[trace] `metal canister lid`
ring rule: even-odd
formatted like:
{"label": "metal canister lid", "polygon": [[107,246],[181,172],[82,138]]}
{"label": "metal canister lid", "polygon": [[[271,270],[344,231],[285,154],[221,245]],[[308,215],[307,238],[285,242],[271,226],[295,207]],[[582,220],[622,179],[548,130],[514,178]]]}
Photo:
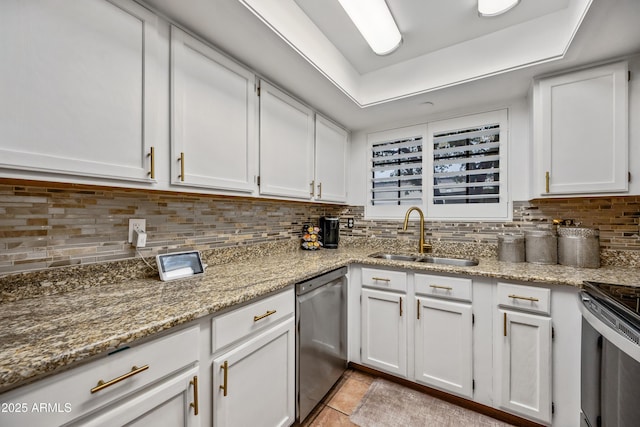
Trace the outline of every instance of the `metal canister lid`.
{"label": "metal canister lid", "polygon": [[527,237],[540,237],[555,236],[556,234],[554,230],[548,229],[538,229],[534,230],[529,230],[525,231],[526,238]]}
{"label": "metal canister lid", "polygon": [[557,231],[559,236],[564,237],[579,237],[583,238],[592,237],[599,237],[599,230],[585,227],[558,227]]}

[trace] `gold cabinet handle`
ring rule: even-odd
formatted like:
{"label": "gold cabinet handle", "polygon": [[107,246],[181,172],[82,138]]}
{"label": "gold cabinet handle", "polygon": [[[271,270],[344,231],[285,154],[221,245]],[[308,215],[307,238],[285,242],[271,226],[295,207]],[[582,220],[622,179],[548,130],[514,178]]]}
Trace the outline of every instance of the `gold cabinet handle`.
{"label": "gold cabinet handle", "polygon": [[271,315],[276,313],[276,310],[268,310],[265,314],[258,316],[254,316],[254,322],[258,321],[267,317]]}
{"label": "gold cabinet handle", "polygon": [[181,152],[178,161],[180,161],[180,173],[179,177],[181,181],[184,181],[185,174],[184,170],[185,166],[185,157],[184,152]]}
{"label": "gold cabinet handle", "polygon": [[550,191],[550,172],[548,171],[546,171],[545,176],[545,187],[546,193],[549,193]]}
{"label": "gold cabinet handle", "polygon": [[416,305],[417,313],[417,318],[419,321],[420,317],[420,301],[418,298],[417,303],[417,307]]}
{"label": "gold cabinet handle", "polygon": [[403,301],[402,297],[400,297],[399,302],[399,312],[401,318],[403,314]]}
{"label": "gold cabinet handle", "polygon": [[150,147],[150,151],[147,157],[150,157],[150,170],[148,173],[151,179],[155,179],[155,159],[154,146]]}
{"label": "gold cabinet handle", "polygon": [[310,184],[310,195],[313,197],[315,194],[315,180],[312,180]]}
{"label": "gold cabinet handle", "polygon": [[533,302],[537,302],[540,300],[537,298],[524,296],[520,296],[512,294],[510,295],[508,295],[508,297],[514,299],[518,299],[525,300]]}
{"label": "gold cabinet handle", "polygon": [[507,335],[507,314],[505,311],[503,318],[503,334],[505,338]]}
{"label": "gold cabinet handle", "polygon": [[223,390],[223,396],[227,397],[228,391],[228,361],[224,361],[223,366],[222,364],[221,368],[223,371],[223,384],[218,387]]}
{"label": "gold cabinet handle", "polygon": [[90,391],[92,394],[102,390],[135,375],[136,375],[148,369],[150,365],[145,365],[139,368],[136,366],[132,367],[131,371],[118,377],[108,381],[99,380],[96,387],[92,388]]}
{"label": "gold cabinet handle", "polygon": [[322,198],[322,184],[321,182],[317,185],[318,189],[318,198]]}
{"label": "gold cabinet handle", "polygon": [[436,289],[448,290],[449,291],[453,290],[453,288],[452,287],[437,285],[430,285],[431,288]]}
{"label": "gold cabinet handle", "polygon": [[372,277],[372,280],[377,281],[390,282],[391,280],[392,279],[384,278],[376,277]]}
{"label": "gold cabinet handle", "polygon": [[198,377],[194,376],[190,383],[194,388],[194,401],[190,403],[190,407],[194,408],[194,415],[198,416],[199,412],[198,393]]}

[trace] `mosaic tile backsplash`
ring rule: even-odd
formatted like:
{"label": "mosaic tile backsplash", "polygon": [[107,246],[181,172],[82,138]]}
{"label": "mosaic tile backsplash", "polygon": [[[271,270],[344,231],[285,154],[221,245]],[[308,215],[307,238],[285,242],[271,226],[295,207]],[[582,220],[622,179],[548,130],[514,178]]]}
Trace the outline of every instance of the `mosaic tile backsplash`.
{"label": "mosaic tile backsplash", "polygon": [[[418,226],[410,226],[406,232],[401,230],[402,220],[365,220],[363,206],[348,206],[191,194],[119,189],[106,187],[0,180],[0,274],[132,258],[136,256],[136,251],[127,241],[129,218],[145,218],[147,223],[147,247],[139,250],[146,257],[171,250],[186,249],[210,249],[298,239],[303,224],[310,221],[315,222],[323,215],[337,215],[354,218],[354,229],[346,229],[346,221],[341,221],[342,236],[373,237],[417,241]],[[514,202],[513,220],[509,222],[426,222],[426,237],[441,247],[463,243],[486,244],[489,249],[496,247],[496,234],[550,225],[553,218],[572,219],[582,225],[599,229],[601,249],[636,258],[640,252],[640,196],[532,200],[527,202]]]}

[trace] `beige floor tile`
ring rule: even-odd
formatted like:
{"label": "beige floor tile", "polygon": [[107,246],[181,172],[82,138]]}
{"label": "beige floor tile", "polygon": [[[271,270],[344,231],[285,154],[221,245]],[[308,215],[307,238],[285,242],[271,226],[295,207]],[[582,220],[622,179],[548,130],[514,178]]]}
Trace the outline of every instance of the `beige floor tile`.
{"label": "beige floor tile", "polygon": [[364,372],[360,371],[352,370],[350,376],[350,378],[360,381],[369,385],[376,379],[376,377]]}
{"label": "beige floor tile", "polygon": [[348,416],[341,412],[327,406],[323,409],[313,421],[309,427],[345,427],[356,426],[356,424],[351,423]]}
{"label": "beige floor tile", "polygon": [[370,385],[371,384],[354,378],[352,373],[326,404],[328,406],[341,412],[347,415],[350,415],[366,393]]}

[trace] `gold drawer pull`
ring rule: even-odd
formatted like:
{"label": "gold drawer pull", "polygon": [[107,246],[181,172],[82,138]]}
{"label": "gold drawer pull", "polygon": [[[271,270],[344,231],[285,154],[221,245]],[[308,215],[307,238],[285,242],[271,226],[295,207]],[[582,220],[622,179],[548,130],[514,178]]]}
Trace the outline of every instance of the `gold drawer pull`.
{"label": "gold drawer pull", "polygon": [[446,290],[450,291],[454,289],[452,287],[437,285],[430,285],[431,288],[438,289]]}
{"label": "gold drawer pull", "polygon": [[124,380],[146,370],[149,368],[149,365],[145,365],[139,368],[137,366],[133,366],[131,371],[125,374],[113,379],[106,382],[102,380],[99,380],[96,387],[95,387],[90,390],[92,394],[102,390],[108,387]]}
{"label": "gold drawer pull", "polygon": [[322,198],[322,184],[321,182],[317,185],[318,191],[318,198]]}
{"label": "gold drawer pull", "polygon": [[514,299],[518,299],[525,300],[533,302],[538,302],[539,300],[538,298],[522,296],[520,296],[512,294],[513,295],[508,295],[508,297]]}
{"label": "gold drawer pull", "polygon": [[155,161],[154,146],[150,147],[150,153],[146,156],[150,157],[150,170],[148,173],[151,179],[155,179]]}
{"label": "gold drawer pull", "polygon": [[194,415],[198,416],[199,412],[198,399],[198,377],[194,375],[193,380],[190,381],[190,385],[193,385],[194,389],[194,402],[190,403],[190,407],[194,408]]}
{"label": "gold drawer pull", "polygon": [[315,180],[312,180],[310,184],[310,196],[313,197],[315,196]]}
{"label": "gold drawer pull", "polygon": [[505,311],[503,318],[503,334],[505,338],[507,335],[507,314]]}
{"label": "gold drawer pull", "polygon": [[223,390],[223,396],[227,397],[228,391],[228,361],[224,361],[223,366],[222,364],[221,368],[224,372],[223,373],[223,384],[218,387]]}
{"label": "gold drawer pull", "polygon": [[184,152],[181,152],[178,161],[180,161],[180,176],[179,174],[180,181],[184,181],[185,179],[185,157]]}
{"label": "gold drawer pull", "polygon": [[276,310],[269,310],[271,311],[267,311],[265,314],[258,316],[254,316],[254,322],[258,321],[267,317],[271,315],[276,313]]}
{"label": "gold drawer pull", "polygon": [[546,193],[549,193],[550,191],[550,173],[548,170],[545,174],[545,189]]}
{"label": "gold drawer pull", "polygon": [[372,277],[372,280],[377,281],[390,282],[391,280],[391,279],[376,277]]}

